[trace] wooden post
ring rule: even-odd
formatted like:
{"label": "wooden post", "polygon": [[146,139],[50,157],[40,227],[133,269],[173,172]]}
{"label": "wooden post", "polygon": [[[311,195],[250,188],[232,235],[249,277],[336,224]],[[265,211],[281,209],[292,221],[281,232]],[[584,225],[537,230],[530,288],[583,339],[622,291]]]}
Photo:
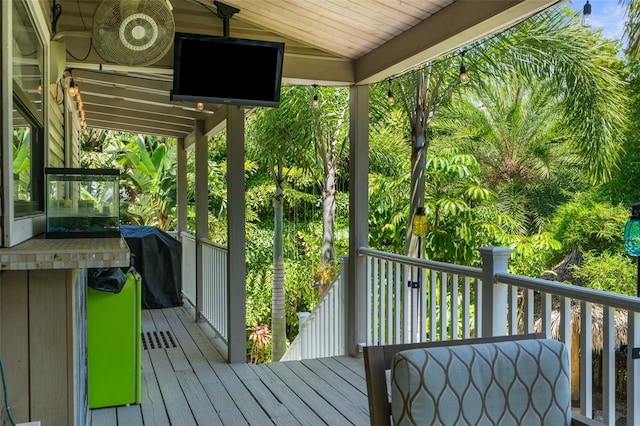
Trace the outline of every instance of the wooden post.
{"label": "wooden post", "polygon": [[349,328],[347,335],[347,353],[353,356],[362,356],[360,345],[366,343],[366,321],[367,309],[366,302],[367,298],[366,289],[366,258],[357,254],[359,247],[368,247],[368,176],[369,166],[368,155],[369,143],[368,139],[369,109],[369,99],[368,86],[352,86],[350,90],[350,125],[349,140],[350,144],[349,215],[349,271],[346,292],[346,304],[347,308],[346,322]]}

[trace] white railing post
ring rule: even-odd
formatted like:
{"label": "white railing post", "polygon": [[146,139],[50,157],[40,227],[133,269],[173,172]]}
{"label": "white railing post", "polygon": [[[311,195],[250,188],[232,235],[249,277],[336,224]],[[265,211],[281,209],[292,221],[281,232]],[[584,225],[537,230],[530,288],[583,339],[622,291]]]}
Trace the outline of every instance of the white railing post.
{"label": "white railing post", "polygon": [[476,302],[477,308],[482,309],[480,313],[482,328],[479,332],[478,337],[485,337],[507,335],[507,285],[501,283],[495,282],[494,277],[495,273],[502,272],[507,273],[508,261],[513,250],[508,248],[500,247],[481,247],[479,250],[481,254],[483,263],[482,270],[482,300]]}
{"label": "white railing post", "polygon": [[628,315],[627,368],[627,425],[636,425],[640,424],[640,368],[638,356],[640,356],[640,312],[629,312]]}

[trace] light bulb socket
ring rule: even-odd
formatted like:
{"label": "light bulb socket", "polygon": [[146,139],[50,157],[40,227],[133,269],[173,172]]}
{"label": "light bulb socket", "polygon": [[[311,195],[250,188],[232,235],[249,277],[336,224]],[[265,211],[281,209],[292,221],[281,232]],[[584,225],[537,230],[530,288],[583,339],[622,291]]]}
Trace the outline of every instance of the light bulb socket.
{"label": "light bulb socket", "polygon": [[77,87],[73,79],[71,79],[69,84],[68,91],[69,95],[71,96],[75,96],[77,93]]}
{"label": "light bulb socket", "polygon": [[583,14],[581,24],[584,27],[589,27],[591,26],[591,22],[590,17],[592,11],[592,7],[588,0],[587,1],[583,8]]}
{"label": "light bulb socket", "polygon": [[467,83],[469,79],[466,68],[465,67],[463,63],[460,68],[460,72],[459,77],[460,75],[460,81],[463,83]]}

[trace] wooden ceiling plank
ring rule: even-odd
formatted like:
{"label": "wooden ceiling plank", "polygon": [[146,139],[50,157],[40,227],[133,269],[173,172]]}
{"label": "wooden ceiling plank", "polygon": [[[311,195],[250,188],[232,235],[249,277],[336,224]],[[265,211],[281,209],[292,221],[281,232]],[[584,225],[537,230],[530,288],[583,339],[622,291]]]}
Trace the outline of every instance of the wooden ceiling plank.
{"label": "wooden ceiling plank", "polygon": [[182,106],[177,106],[170,104],[159,105],[120,99],[107,98],[102,95],[96,95],[86,94],[82,95],[83,101],[87,109],[94,105],[104,105],[120,109],[128,109],[134,111],[141,111],[167,117],[167,118],[176,117],[184,119],[204,119],[208,114],[207,112],[197,111],[194,107],[189,110]]}
{"label": "wooden ceiling plank", "polygon": [[117,108],[111,105],[97,105],[93,104],[91,110],[91,115],[95,114],[108,115],[125,118],[134,117],[148,123],[154,122],[161,123],[170,123],[173,125],[181,127],[192,127],[196,120],[196,117],[188,118],[172,116],[165,114],[159,114],[142,110],[136,110],[128,108]]}
{"label": "wooden ceiling plank", "polygon": [[87,127],[131,133],[132,134],[143,134],[163,137],[182,138],[186,136],[184,133],[176,131],[173,129],[162,129],[138,126],[136,125],[124,125],[119,122],[104,121],[87,119]]}
{"label": "wooden ceiling plank", "polygon": [[108,121],[121,123],[124,125],[133,125],[146,128],[164,129],[168,131],[173,130],[179,133],[188,133],[193,129],[193,125],[179,125],[175,123],[168,122],[152,121],[141,119],[138,117],[131,117],[133,116],[126,117],[110,114],[97,113],[96,112],[87,117],[87,121],[97,121],[108,122]]}

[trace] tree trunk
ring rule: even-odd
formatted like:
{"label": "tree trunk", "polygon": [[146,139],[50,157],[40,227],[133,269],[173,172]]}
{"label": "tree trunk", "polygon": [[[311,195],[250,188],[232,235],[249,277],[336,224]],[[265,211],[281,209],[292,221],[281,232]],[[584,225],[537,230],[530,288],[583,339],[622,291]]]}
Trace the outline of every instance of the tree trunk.
{"label": "tree trunk", "polygon": [[334,239],[334,226],[335,204],[335,179],[336,171],[332,164],[327,170],[325,177],[322,198],[322,213],[323,235],[321,259],[322,263],[333,263],[335,258]]}
{"label": "tree trunk", "polygon": [[[412,220],[418,207],[424,206],[425,177],[427,142],[426,137],[428,124],[427,117],[428,111],[425,111],[425,106],[426,90],[423,72],[418,72],[417,77],[415,110],[411,122],[411,139],[412,143],[411,162],[411,193],[410,206],[405,243],[405,254],[411,256],[422,257],[422,253],[418,253],[417,237],[412,234]],[[424,251],[422,246],[419,251]]]}
{"label": "tree trunk", "polygon": [[284,191],[282,185],[281,175],[279,172],[276,184],[276,192],[274,202],[274,234],[273,269],[272,308],[271,316],[272,326],[272,361],[279,361],[286,350],[286,329],[284,275],[283,240],[283,201]]}

